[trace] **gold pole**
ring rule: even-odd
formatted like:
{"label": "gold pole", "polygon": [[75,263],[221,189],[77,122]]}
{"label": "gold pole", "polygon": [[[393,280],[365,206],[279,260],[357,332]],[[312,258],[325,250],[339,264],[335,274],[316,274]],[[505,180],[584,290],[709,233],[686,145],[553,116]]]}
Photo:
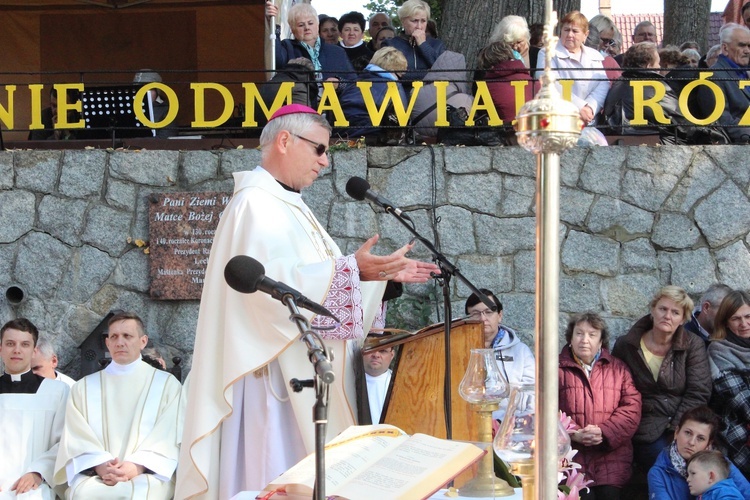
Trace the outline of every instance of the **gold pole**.
{"label": "gold pole", "polygon": [[560,155],[555,153],[537,154],[537,193],[536,312],[537,333],[535,341],[537,354],[536,375],[536,411],[538,416],[535,429],[537,449],[535,469],[537,483],[538,499],[556,499],[558,463],[557,449],[558,395],[558,294],[559,256],[558,232],[559,228],[559,181]]}
{"label": "gold pole", "polygon": [[[577,142],[582,125],[577,107],[560,97],[551,68],[551,60],[557,41],[553,33],[556,17],[552,10],[552,0],[545,0],[545,69],[541,78],[542,87],[535,99],[526,103],[518,114],[516,128],[519,145],[537,156],[536,295],[536,335],[535,339],[536,357],[536,401],[534,477],[523,482],[524,488],[535,479],[535,494],[537,499],[548,500],[557,498],[558,457],[557,452],[558,414],[558,380],[559,246],[559,204],[560,154]],[[528,492],[524,490],[524,499],[528,499]]]}

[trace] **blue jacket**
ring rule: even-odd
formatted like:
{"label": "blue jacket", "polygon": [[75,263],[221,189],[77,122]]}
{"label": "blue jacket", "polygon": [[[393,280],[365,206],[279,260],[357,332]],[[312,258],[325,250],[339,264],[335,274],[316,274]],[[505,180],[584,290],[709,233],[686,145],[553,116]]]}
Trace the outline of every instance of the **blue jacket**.
{"label": "blue jacket", "polygon": [[[709,79],[719,86],[725,96],[725,107],[718,121],[718,125],[730,126],[725,130],[734,143],[745,143],[750,141],[750,126],[738,126],[750,103],[750,88],[739,89],[738,82],[747,78],[747,73],[722,54],[710,69],[714,73]],[[714,109],[716,102],[716,98],[711,90],[702,85],[696,91],[699,98],[701,118],[708,116]]]}
{"label": "blue jacket", "polygon": [[[330,77],[336,77],[343,81],[351,80],[355,80],[356,74],[344,49],[336,45],[332,44],[322,43],[320,48],[319,59],[322,69],[322,75],[324,80]],[[277,38],[276,44],[276,52],[275,56],[277,69],[281,69],[285,67],[289,60],[301,57],[312,59],[309,53],[298,40],[288,39],[281,41]]]}
{"label": "blue jacket", "polygon": [[747,496],[743,496],[731,479],[727,479],[716,483],[701,495],[701,500],[748,500]]}
{"label": "blue jacket", "polygon": [[402,35],[384,41],[382,46],[391,46],[403,53],[407,61],[407,71],[401,79],[411,81],[422,80],[426,73],[430,69],[437,59],[446,49],[442,41],[428,36],[422,45],[412,45],[410,41],[411,37]]}
{"label": "blue jacket", "polygon": [[703,330],[701,326],[696,317],[696,313],[693,313],[690,321],[682,326],[686,330],[696,335],[708,346],[710,338],[704,335]]}
{"label": "blue jacket", "polygon": [[[339,100],[344,114],[349,122],[349,130],[343,131],[350,137],[357,137],[365,135],[373,135],[379,132],[378,128],[372,127],[372,123],[362,96],[362,91],[355,83],[345,87],[340,93]],[[358,81],[368,81],[373,83],[370,89],[374,102],[379,109],[381,108],[388,89],[388,82],[395,82],[403,107],[408,108],[408,99],[403,89],[394,75],[373,64],[369,64],[363,73],[359,75]],[[384,114],[381,125],[393,125],[388,123]]]}
{"label": "blue jacket", "polygon": [[[696,500],[695,496],[690,495],[689,488],[686,479],[681,476],[672,464],[669,455],[669,449],[665,448],[658,456],[655,463],[649,471],[648,478],[649,498],[653,500]],[[743,499],[750,499],[750,484],[736,467],[730,463],[730,473],[729,477],[741,494]],[[718,496],[714,498],[724,498]]]}

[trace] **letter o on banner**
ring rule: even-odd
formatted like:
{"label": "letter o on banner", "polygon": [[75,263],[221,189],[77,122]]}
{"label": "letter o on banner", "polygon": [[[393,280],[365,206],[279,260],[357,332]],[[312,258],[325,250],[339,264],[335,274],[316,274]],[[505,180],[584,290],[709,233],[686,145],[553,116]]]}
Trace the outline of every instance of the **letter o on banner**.
{"label": "letter o on banner", "polygon": [[[715,83],[706,78],[714,73],[701,73],[699,79],[691,81],[685,86],[680,94],[678,103],[681,112],[685,118],[693,124],[703,126],[712,124],[719,119],[723,112],[726,104],[725,97],[721,88]],[[699,85],[705,85],[712,91],[715,97],[715,105],[714,109],[708,117],[702,120],[695,117],[690,111],[688,105],[688,99],[691,92],[696,89]]]}
{"label": "letter o on banner", "polygon": [[[162,128],[173,122],[177,115],[179,107],[179,102],[176,93],[168,86],[158,82],[153,82],[147,84],[140,88],[134,97],[134,113],[137,119],[145,126],[151,128]],[[142,104],[147,92],[153,89],[157,89],[162,91],[166,97],[168,102],[168,111],[164,119],[159,122],[153,122],[143,113]]]}

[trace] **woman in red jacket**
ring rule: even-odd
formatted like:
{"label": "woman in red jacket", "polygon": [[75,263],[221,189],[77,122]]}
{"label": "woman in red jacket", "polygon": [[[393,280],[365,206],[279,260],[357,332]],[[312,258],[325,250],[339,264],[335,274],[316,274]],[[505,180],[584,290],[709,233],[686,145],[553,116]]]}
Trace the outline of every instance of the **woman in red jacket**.
{"label": "woman in red jacket", "polygon": [[631,439],[638,427],[641,414],[641,395],[635,387],[630,371],[624,362],[611,356],[608,350],[609,334],[604,320],[596,313],[590,312],[574,316],[569,322],[566,332],[566,344],[559,357],[559,408],[570,417],[575,425],[575,432],[571,433],[572,446],[579,451],[574,458],[575,462],[580,463],[587,479],[594,481],[587,494],[581,494],[581,499],[591,500],[595,499],[618,500],[622,488],[630,478],[633,453]]}

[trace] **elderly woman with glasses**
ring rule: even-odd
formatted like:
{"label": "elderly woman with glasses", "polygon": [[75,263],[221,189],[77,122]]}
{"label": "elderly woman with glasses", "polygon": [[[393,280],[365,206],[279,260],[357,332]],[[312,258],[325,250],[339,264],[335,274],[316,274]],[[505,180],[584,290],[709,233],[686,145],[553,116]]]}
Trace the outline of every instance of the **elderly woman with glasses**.
{"label": "elderly woman with glasses", "polygon": [[[485,347],[494,349],[498,367],[511,385],[525,384],[534,384],[535,378],[535,362],[534,357],[529,347],[521,341],[517,332],[509,327],[502,324],[503,314],[503,305],[491,290],[485,289],[480,289],[493,303],[494,307],[489,307],[481,301],[477,294],[472,294],[465,302],[465,312],[470,319],[483,322]],[[500,402],[500,409],[494,412],[492,416],[500,421],[504,418],[507,407],[507,400]],[[534,400],[529,398],[520,405],[521,410],[533,411]]]}

